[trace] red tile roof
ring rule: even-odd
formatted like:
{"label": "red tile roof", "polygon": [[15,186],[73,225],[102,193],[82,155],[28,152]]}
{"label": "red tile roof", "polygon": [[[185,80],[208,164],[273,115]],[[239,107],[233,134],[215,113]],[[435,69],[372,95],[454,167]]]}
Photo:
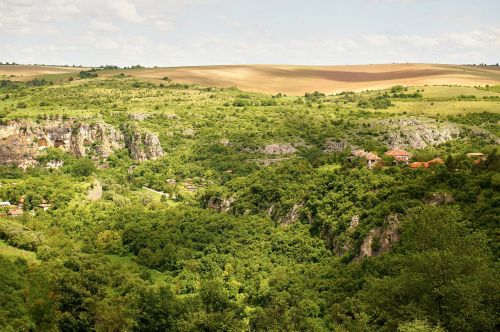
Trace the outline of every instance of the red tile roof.
{"label": "red tile roof", "polygon": [[401,156],[408,156],[408,158],[411,154],[405,150],[399,149],[395,148],[397,149],[388,150],[390,151],[385,152],[385,155],[394,157]]}
{"label": "red tile roof", "polygon": [[410,167],[414,169],[422,167],[427,168],[434,164],[444,164],[445,162],[443,159],[439,158],[435,158],[431,160],[426,162],[414,162],[410,164]]}

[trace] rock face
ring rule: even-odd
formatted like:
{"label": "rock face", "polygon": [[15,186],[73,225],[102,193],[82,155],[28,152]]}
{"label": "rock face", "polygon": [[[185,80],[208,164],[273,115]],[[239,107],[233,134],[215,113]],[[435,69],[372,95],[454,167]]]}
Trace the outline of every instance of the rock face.
{"label": "rock face", "polygon": [[37,155],[38,151],[38,147],[36,143],[31,140],[29,127],[24,125],[11,124],[0,127],[0,164],[14,164],[24,168],[29,166],[35,164],[35,160],[32,156]]}
{"label": "rock face", "polygon": [[234,203],[234,198],[230,197],[228,198],[219,198],[211,197],[208,203],[208,207],[213,209],[219,212],[223,212],[224,213],[228,212],[231,207],[232,203]]}
{"label": "rock face", "polygon": [[386,125],[389,133],[385,143],[391,147],[398,147],[418,149],[422,149],[430,145],[438,145],[457,138],[461,132],[460,126],[450,123],[439,123],[428,121],[424,121],[417,119],[402,119],[395,121],[384,121],[384,125]]}
{"label": "rock face", "polygon": [[23,168],[36,164],[36,160],[40,151],[49,147],[58,147],[73,154],[78,157],[92,156],[108,158],[116,149],[129,148],[132,157],[141,161],[158,158],[164,154],[157,136],[151,133],[143,133],[137,129],[131,132],[132,139],[127,141],[124,134],[105,122],[87,123],[82,123],[72,120],[55,120],[40,124],[30,121],[15,121],[0,127],[0,164],[14,164]]}
{"label": "rock face", "polygon": [[291,210],[282,218],[281,223],[284,225],[290,225],[294,223],[299,220],[300,216],[301,216],[302,210],[304,207],[304,203],[300,203],[298,204],[294,204]]}
{"label": "rock face", "polygon": [[397,215],[391,213],[386,219],[383,226],[372,229],[365,238],[361,246],[359,256],[355,259],[360,260],[366,257],[370,257],[377,256],[390,250],[393,244],[400,240],[399,225],[400,223]]}
{"label": "rock face", "polygon": [[130,152],[130,156],[134,159],[141,161],[154,160],[164,155],[164,152],[161,146],[159,139],[157,135],[150,132],[143,132],[134,127],[131,131],[129,127],[125,136],[125,144]]}
{"label": "rock face", "polygon": [[110,125],[105,123],[97,123],[95,124],[79,124],[73,127],[71,138],[71,144],[70,149],[77,157],[83,157],[87,155],[89,146],[93,146],[96,154],[102,157],[107,158],[112,154],[114,150],[124,148],[123,138],[123,134]]}

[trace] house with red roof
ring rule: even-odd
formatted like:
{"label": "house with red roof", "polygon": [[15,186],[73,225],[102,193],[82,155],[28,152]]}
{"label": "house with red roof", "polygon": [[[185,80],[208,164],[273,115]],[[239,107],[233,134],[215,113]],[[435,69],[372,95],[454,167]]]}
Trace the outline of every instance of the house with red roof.
{"label": "house with red roof", "polygon": [[445,161],[443,159],[439,158],[435,158],[431,160],[426,162],[414,162],[410,164],[410,166],[412,169],[423,168],[428,168],[433,165],[439,164],[441,165],[445,164]]}
{"label": "house with red roof", "polygon": [[392,157],[395,161],[400,162],[407,164],[409,161],[411,157],[411,154],[408,152],[404,150],[398,148],[394,148],[384,153],[384,155]]}
{"label": "house with red roof", "polygon": [[353,150],[352,153],[353,156],[363,158],[367,160],[367,166],[370,168],[372,168],[375,164],[381,160],[382,159],[375,154],[371,152],[367,152],[363,150],[359,149],[355,150]]}

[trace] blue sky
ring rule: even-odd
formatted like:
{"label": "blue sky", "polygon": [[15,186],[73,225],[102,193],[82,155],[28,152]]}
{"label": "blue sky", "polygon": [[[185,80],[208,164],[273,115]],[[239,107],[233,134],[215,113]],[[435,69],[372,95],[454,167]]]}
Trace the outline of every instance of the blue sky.
{"label": "blue sky", "polygon": [[227,64],[252,64],[256,63],[330,65],[405,62],[445,63],[500,63],[500,0],[311,0],[305,1],[287,0],[86,0],[0,0],[0,62],[98,65],[102,64],[160,66]]}

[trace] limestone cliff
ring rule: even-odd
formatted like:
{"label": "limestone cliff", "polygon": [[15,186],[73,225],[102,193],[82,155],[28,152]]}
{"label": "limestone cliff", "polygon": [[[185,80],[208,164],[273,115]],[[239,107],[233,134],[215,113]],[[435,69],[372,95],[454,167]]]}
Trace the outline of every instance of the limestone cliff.
{"label": "limestone cliff", "polygon": [[[108,158],[116,149],[129,148],[131,156],[136,159],[142,161],[156,158],[164,154],[157,136],[148,132],[143,132],[136,128],[126,134],[110,125],[104,122],[86,123],[79,122],[71,119],[67,120],[60,119],[41,123],[37,123],[28,120],[14,121],[0,127],[0,164],[14,164],[23,168],[36,164],[36,160],[41,150],[50,147],[58,147],[79,157],[91,156],[99,158]],[[132,139],[126,140],[125,135],[132,136]]]}
{"label": "limestone cliff", "polygon": [[124,139],[123,134],[110,125],[105,123],[97,123],[93,124],[78,124],[73,127],[70,144],[71,150],[77,157],[86,156],[88,153],[89,147],[92,146],[93,150],[97,155],[105,158],[110,156],[114,150],[124,148]]}
{"label": "limestone cliff", "polygon": [[461,130],[459,126],[451,123],[442,123],[410,118],[409,119],[389,120],[384,121],[383,123],[388,130],[388,135],[386,140],[386,144],[391,147],[400,147],[418,149],[422,149],[430,145],[438,145],[450,141],[459,137]]}
{"label": "limestone cliff", "polygon": [[400,224],[398,216],[395,214],[390,214],[386,219],[383,226],[372,229],[365,238],[361,246],[359,256],[355,259],[359,260],[368,257],[376,256],[389,251],[394,243],[399,242],[400,238],[399,227]]}
{"label": "limestone cliff", "polygon": [[162,156],[163,156],[164,152],[161,146],[159,139],[157,135],[150,132],[146,132],[141,130],[137,128],[137,126],[127,124],[124,126],[125,138],[125,144],[127,148],[130,152],[130,156],[134,159],[141,161],[150,160],[154,160]]}

